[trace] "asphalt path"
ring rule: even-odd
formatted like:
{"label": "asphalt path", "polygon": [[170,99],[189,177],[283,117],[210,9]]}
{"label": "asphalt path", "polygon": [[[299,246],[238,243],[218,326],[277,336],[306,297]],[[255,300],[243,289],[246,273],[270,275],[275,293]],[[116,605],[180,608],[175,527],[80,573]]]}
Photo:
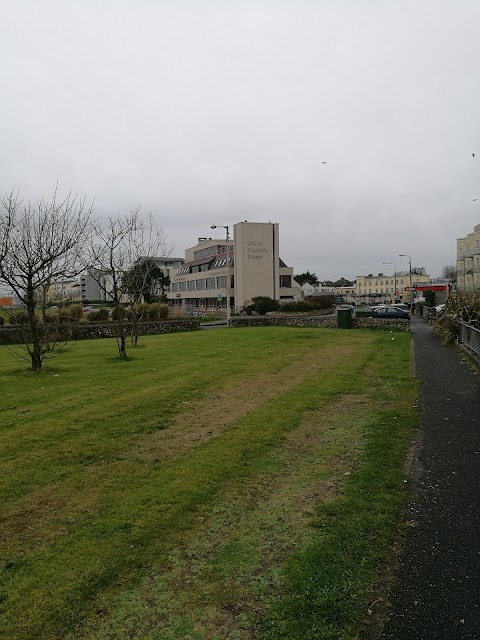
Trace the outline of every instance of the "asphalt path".
{"label": "asphalt path", "polygon": [[480,376],[455,348],[442,346],[431,327],[417,318],[412,318],[411,325],[414,344],[416,374],[422,382],[421,401],[421,426],[418,432],[413,463],[414,500],[409,506],[404,519],[409,525],[404,548],[400,556],[396,584],[391,595],[392,609],[381,638],[387,640],[480,640]]}

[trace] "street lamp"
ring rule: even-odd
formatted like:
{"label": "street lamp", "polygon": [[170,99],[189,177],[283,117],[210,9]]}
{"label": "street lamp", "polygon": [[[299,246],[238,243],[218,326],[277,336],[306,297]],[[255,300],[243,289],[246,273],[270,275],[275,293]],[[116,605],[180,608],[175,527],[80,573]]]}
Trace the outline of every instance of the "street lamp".
{"label": "street lamp", "polygon": [[399,257],[408,257],[409,259],[409,272],[410,292],[409,297],[413,297],[412,284],[412,274],[411,259],[410,255],[406,254],[399,254]]}
{"label": "street lamp", "polygon": [[395,303],[395,299],[397,286],[396,275],[396,263],[386,262],[381,263],[384,264],[393,265],[394,267],[394,286],[393,303]]}
{"label": "street lamp", "polygon": [[226,230],[226,306],[226,311],[227,327],[229,326],[230,316],[230,279],[229,256],[229,225],[217,225],[213,224],[210,229],[223,228]]}

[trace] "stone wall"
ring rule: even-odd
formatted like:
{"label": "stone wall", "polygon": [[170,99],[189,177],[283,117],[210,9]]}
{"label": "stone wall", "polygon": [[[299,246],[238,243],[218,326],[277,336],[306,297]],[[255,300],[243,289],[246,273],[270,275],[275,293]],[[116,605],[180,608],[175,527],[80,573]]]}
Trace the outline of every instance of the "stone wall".
{"label": "stone wall", "polygon": [[[320,327],[338,329],[337,316],[297,316],[284,316],[280,317],[270,316],[233,316],[230,320],[230,326],[235,327],[258,326],[286,326],[309,327]],[[409,320],[403,319],[388,319],[365,317],[363,318],[353,318],[353,328],[370,328],[374,327],[386,329],[393,329],[405,331],[410,331]]]}
{"label": "stone wall", "polygon": [[[116,324],[112,322],[89,322],[87,323],[70,323],[50,324],[46,325],[49,334],[58,341],[116,337]],[[158,321],[144,321],[138,323],[139,335],[146,335],[199,330],[200,325],[200,319],[165,319]],[[26,326],[5,325],[0,327],[0,344],[16,344],[25,342],[25,337],[28,330]],[[132,328],[132,323],[126,321],[125,325],[128,336]],[[39,325],[41,331],[44,325]]]}

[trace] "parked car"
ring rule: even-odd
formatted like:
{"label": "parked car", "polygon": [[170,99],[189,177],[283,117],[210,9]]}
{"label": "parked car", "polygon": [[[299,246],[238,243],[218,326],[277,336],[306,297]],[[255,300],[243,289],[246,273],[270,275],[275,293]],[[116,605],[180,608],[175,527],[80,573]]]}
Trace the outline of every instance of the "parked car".
{"label": "parked car", "polygon": [[378,308],[372,312],[372,317],[377,318],[387,318],[394,319],[398,318],[405,319],[410,319],[410,313],[403,309],[391,306],[390,307]]}

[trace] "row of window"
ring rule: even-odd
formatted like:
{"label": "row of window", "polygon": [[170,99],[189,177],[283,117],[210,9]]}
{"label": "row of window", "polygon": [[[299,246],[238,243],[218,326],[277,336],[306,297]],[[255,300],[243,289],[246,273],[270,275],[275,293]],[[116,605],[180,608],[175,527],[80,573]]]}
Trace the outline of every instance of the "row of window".
{"label": "row of window", "polygon": [[[198,265],[190,266],[184,266],[179,269],[176,275],[185,275],[190,273],[194,274],[195,273],[205,272],[209,270],[209,262]],[[222,267],[226,266],[227,262],[226,258],[217,259],[213,264],[211,268]],[[229,261],[231,264],[231,259]]]}
{"label": "row of window", "polygon": [[171,291],[175,293],[177,292],[194,291],[218,289],[226,289],[226,276],[220,276],[218,277],[211,277],[179,282],[173,282],[171,285]]}
{"label": "row of window", "polygon": [[[382,279],[381,281],[376,283],[377,285],[381,286],[385,284],[386,285],[394,285],[394,279],[390,280],[385,280],[385,283]],[[400,284],[404,284],[404,280],[402,277],[401,279],[397,278],[397,285]],[[359,280],[359,285],[361,286],[365,286],[363,282]],[[405,281],[409,283],[409,279]],[[371,284],[370,282],[367,284]]]}
{"label": "row of window", "polygon": [[[390,287],[390,288],[380,288],[375,288],[375,293],[393,293],[394,291],[394,287]],[[373,293],[373,288],[368,288],[368,292],[366,287],[363,290],[359,288],[359,294]]]}
{"label": "row of window", "polygon": [[[225,289],[227,281],[226,276],[219,276],[217,277],[212,277],[172,283],[170,289],[173,293],[189,291],[194,291],[218,289]],[[291,288],[291,281],[292,279],[290,275],[281,275],[279,284],[281,288]],[[233,277],[231,276],[231,285],[233,288]]]}

